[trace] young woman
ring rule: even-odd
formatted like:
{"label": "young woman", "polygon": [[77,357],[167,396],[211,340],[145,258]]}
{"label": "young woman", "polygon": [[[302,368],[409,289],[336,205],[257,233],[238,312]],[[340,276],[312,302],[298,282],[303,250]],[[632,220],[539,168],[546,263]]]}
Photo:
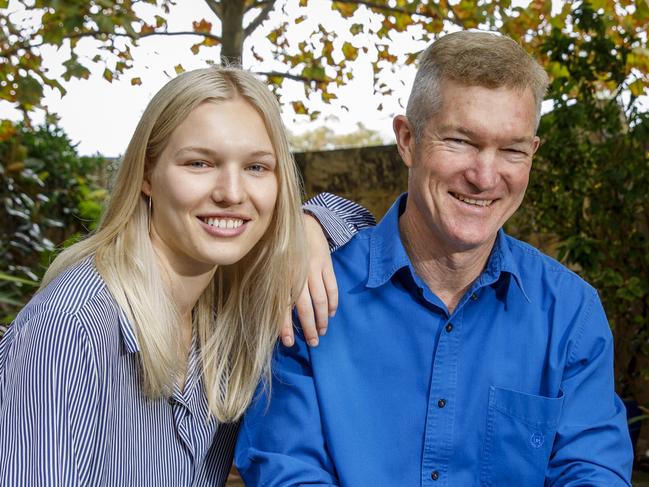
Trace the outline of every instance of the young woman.
{"label": "young woman", "polygon": [[146,108],[122,161],[110,201],[97,232],[61,253],[46,272],[40,291],[20,313],[0,343],[0,485],[97,485],[178,486],[224,485],[230,467],[238,420],[252,399],[260,378],[270,374],[270,356],[289,303],[300,293],[305,273],[305,249],[298,179],[280,119],[278,105],[265,86],[248,73],[234,68],[212,68],[185,73],[164,86]]}

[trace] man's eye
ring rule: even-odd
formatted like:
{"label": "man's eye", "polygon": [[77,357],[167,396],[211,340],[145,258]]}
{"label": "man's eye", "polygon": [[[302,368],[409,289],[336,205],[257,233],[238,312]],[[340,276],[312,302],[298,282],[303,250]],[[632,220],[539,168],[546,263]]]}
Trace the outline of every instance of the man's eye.
{"label": "man's eye", "polygon": [[447,142],[458,145],[464,145],[469,143],[467,141],[463,139],[451,138],[446,138]]}
{"label": "man's eye", "polygon": [[524,151],[516,149],[510,148],[506,149],[504,151],[514,155],[523,156],[527,156],[528,154]]}

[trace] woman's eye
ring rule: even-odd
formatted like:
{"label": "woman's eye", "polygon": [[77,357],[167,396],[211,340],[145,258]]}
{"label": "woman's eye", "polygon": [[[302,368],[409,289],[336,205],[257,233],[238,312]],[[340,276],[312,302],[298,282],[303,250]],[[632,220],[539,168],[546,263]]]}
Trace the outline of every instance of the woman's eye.
{"label": "woman's eye", "polygon": [[252,172],[262,172],[266,170],[266,168],[264,165],[260,164],[252,164],[248,166],[247,169],[248,170]]}
{"label": "woman's eye", "polygon": [[208,164],[204,161],[196,160],[198,161],[192,161],[187,164],[189,166],[195,168],[201,168],[208,167]]}

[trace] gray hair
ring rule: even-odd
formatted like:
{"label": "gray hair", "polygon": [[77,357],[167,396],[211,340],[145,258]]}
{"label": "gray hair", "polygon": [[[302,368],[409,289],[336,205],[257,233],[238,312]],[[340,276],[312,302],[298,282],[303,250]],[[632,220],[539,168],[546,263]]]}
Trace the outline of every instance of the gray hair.
{"label": "gray hair", "polygon": [[413,128],[416,141],[420,140],[429,119],[439,111],[442,106],[441,87],[443,80],[450,80],[468,86],[481,86],[492,89],[505,87],[523,90],[531,88],[536,104],[536,128],[540,120],[541,106],[548,84],[548,77],[543,68],[511,38],[496,33],[476,31],[460,31],[443,36],[423,51],[419,58],[419,66],[407,106],[406,115]]}

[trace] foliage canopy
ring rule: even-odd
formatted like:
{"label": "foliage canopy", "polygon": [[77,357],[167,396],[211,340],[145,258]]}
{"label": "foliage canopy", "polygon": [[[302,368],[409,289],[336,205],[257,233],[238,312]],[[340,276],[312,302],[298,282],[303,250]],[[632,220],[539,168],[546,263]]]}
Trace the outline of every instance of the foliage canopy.
{"label": "foliage canopy", "polygon": [[[623,80],[634,95],[644,93],[649,83],[649,53],[646,34],[649,26],[649,5],[646,0],[592,0],[588,2],[564,2],[561,10],[552,12],[551,1],[532,0],[527,7],[512,6],[512,0],[449,1],[367,0],[203,0],[211,13],[210,18],[197,18],[184,30],[170,30],[169,21],[177,2],[173,0],[95,0],[81,1],[11,0],[0,1],[0,100],[7,100],[27,115],[41,104],[45,85],[65,94],[63,83],[48,73],[40,48],[46,45],[69,48],[69,57],[64,63],[63,80],[90,77],[92,64],[103,67],[103,76],[110,81],[128,73],[134,62],[131,48],[151,36],[191,36],[197,40],[190,49],[193,54],[206,49],[214,52],[213,58],[243,59],[243,65],[252,69],[270,59],[280,62],[284,70],[262,72],[271,86],[280,87],[286,79],[302,81],[307,94],[318,93],[326,103],[336,98],[334,87],[343,86],[354,77],[354,61],[361,55],[373,65],[375,93],[390,96],[393,88],[383,81],[381,73],[400,64],[413,64],[418,52],[400,54],[396,39],[412,39],[424,45],[448,28],[482,28],[501,31],[522,43],[537,56],[555,78],[568,80],[566,63],[544,47],[560,32],[566,48],[585,31],[590,20],[578,12],[589,10],[599,15],[598,30],[592,32],[591,42],[618,48],[622,64],[615,69],[616,79],[600,78],[600,87],[609,88]],[[320,22],[305,38],[294,35],[298,25],[307,19],[317,18],[324,7],[338,14],[340,28],[328,29]],[[79,42],[85,38],[95,39],[96,53],[91,60],[79,55]],[[602,60],[574,52],[575,62],[597,66]],[[265,33],[265,45],[252,45],[249,38],[257,31]],[[308,107],[300,100],[292,100],[295,113],[309,113]],[[289,18],[288,10],[298,12],[297,17]],[[142,83],[135,76],[130,83]]]}

